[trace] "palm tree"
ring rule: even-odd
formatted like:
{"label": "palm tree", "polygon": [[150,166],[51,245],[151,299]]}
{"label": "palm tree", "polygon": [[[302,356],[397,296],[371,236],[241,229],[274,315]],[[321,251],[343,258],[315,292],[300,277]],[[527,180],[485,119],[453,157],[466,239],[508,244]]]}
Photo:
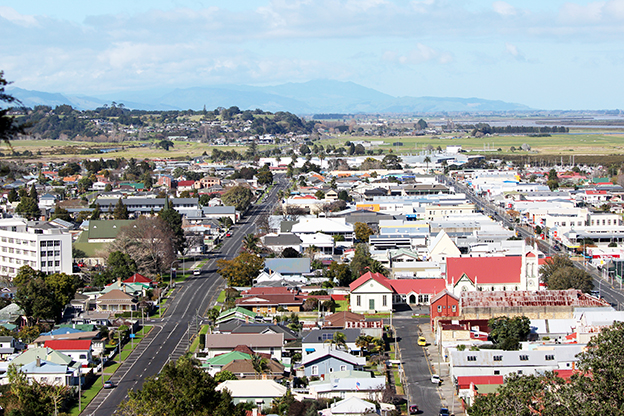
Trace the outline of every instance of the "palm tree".
{"label": "palm tree", "polygon": [[258,237],[254,234],[251,233],[244,236],[242,242],[242,249],[247,252],[257,254],[260,250],[259,246],[258,245],[260,241]]}
{"label": "palm tree", "polygon": [[372,338],[371,336],[361,335],[356,339],[355,343],[358,348],[360,348],[360,356],[364,356],[363,355],[364,350],[368,350],[369,343]]}
{"label": "palm tree", "polygon": [[340,332],[335,332],[332,339],[327,339],[329,340],[325,341],[331,345],[335,345],[337,349],[341,347],[348,351],[348,348],[346,342],[346,336],[344,333]]}
{"label": "palm tree", "polygon": [[428,169],[429,171],[428,166],[431,161],[431,158],[428,156],[427,155],[424,159],[425,164],[426,162],[426,168],[428,172]]}
{"label": "palm tree", "polygon": [[259,374],[263,374],[267,372],[269,368],[268,366],[267,359],[256,354],[255,354],[251,357],[252,365],[256,374],[256,376]]}

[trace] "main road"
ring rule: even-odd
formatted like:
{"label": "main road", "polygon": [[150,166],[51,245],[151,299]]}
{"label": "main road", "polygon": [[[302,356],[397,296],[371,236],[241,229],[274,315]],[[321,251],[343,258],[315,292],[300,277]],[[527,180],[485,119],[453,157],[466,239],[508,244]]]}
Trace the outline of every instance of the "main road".
{"label": "main road", "polygon": [[168,302],[166,316],[153,322],[153,329],[149,334],[118,369],[112,378],[117,387],[113,389],[102,390],[83,411],[81,415],[113,415],[119,403],[127,397],[129,390],[141,389],[145,378],[157,375],[168,361],[177,359],[188,350],[190,336],[198,331],[196,323],[213,304],[224,282],[216,272],[216,259],[233,259],[238,253],[242,243],[242,238],[247,234],[255,232],[256,222],[260,215],[270,214],[277,199],[278,190],[285,187],[287,182],[283,175],[277,175],[274,180],[275,185],[261,203],[252,206],[245,217],[234,227],[231,237],[226,237],[219,252],[213,253],[208,263],[202,267],[202,273],[197,276],[193,275],[177,286]]}

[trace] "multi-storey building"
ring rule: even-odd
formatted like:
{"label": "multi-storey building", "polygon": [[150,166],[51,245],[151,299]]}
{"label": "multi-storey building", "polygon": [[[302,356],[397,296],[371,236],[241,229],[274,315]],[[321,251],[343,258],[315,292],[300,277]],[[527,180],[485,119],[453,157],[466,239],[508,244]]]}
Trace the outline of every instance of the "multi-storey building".
{"label": "multi-storey building", "polygon": [[63,229],[49,222],[31,221],[13,218],[15,219],[0,219],[0,276],[14,277],[21,266],[28,265],[34,269],[47,273],[72,273],[72,236]]}

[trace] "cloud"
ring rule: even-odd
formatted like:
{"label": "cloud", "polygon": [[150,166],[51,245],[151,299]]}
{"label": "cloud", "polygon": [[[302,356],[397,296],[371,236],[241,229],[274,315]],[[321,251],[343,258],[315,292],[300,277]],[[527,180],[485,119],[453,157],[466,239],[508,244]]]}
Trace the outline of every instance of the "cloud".
{"label": "cloud", "polygon": [[387,51],[383,53],[382,60],[384,61],[401,65],[419,65],[428,62],[435,62],[441,64],[447,64],[453,62],[453,57],[451,53],[447,52],[441,52],[423,44],[418,43],[414,49],[403,55],[401,55],[394,51]]}
{"label": "cloud", "polygon": [[0,17],[9,21],[15,24],[25,27],[32,27],[38,25],[37,19],[33,16],[29,15],[24,15],[19,13],[14,9],[10,7],[4,6],[0,6]]}
{"label": "cloud", "polygon": [[503,1],[495,1],[492,5],[493,10],[498,14],[504,16],[512,16],[517,14],[517,10],[511,5]]}

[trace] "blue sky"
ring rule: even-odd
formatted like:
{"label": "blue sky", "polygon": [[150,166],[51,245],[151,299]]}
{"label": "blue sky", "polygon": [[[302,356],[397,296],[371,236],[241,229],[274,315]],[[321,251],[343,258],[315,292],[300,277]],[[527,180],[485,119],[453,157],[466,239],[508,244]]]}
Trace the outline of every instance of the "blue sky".
{"label": "blue sky", "polygon": [[529,0],[486,1],[476,0],[325,0],[225,1],[106,0],[101,2],[59,0],[55,1],[4,0],[0,4],[0,68],[15,87],[68,94],[100,95],[113,92],[226,84],[268,85],[323,79],[350,81],[395,96],[441,96],[474,97],[515,102],[542,109],[623,109],[624,85],[620,80],[624,71],[624,0],[589,1]]}

